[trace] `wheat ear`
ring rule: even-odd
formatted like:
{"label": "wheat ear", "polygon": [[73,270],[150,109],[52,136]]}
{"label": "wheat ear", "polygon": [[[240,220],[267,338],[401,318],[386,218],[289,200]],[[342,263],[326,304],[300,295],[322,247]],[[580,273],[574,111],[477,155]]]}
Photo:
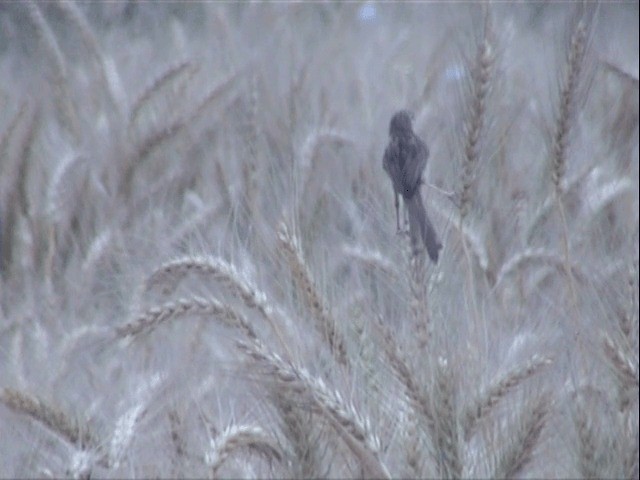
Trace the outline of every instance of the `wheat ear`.
{"label": "wheat ear", "polygon": [[286,225],[281,223],[278,230],[278,237],[280,245],[292,274],[295,285],[300,292],[307,306],[316,320],[316,327],[329,346],[331,352],[339,363],[345,366],[349,365],[345,341],[337,326],[335,319],[331,316],[324,300],[318,291],[303,257],[296,237],[290,233]]}
{"label": "wheat ear", "polygon": [[487,110],[487,100],[492,84],[495,62],[495,49],[492,43],[492,38],[489,13],[486,14],[483,39],[478,45],[474,64],[471,70],[471,93],[469,114],[466,120],[465,127],[466,133],[464,151],[464,161],[462,173],[462,188],[460,196],[460,209],[461,219],[465,218],[469,211],[471,202],[471,191],[475,180],[477,168],[480,159],[481,137],[485,130]]}
{"label": "wheat ear", "polygon": [[639,388],[639,382],[638,361],[636,357],[635,361],[628,357],[621,347],[609,336],[605,335],[602,340],[603,349],[606,356],[615,373],[618,380],[623,388]]}
{"label": "wheat ear", "polygon": [[50,59],[53,67],[53,80],[52,85],[54,89],[54,97],[56,104],[58,113],[63,127],[67,129],[76,143],[80,143],[80,128],[76,109],[72,102],[68,84],[68,73],[65,58],[53,32],[36,2],[31,1],[27,4],[28,10],[28,15],[35,28],[38,38]]}
{"label": "wheat ear", "polygon": [[270,352],[257,340],[250,343],[238,341],[237,345],[239,349],[255,362],[266,370],[268,374],[278,381],[278,385],[299,398],[310,402],[315,412],[325,418],[359,461],[363,469],[370,476],[377,478],[389,478],[389,473],[379,457],[380,441],[372,432],[368,419],[360,415],[353,406],[349,405],[344,401],[339,393],[328,388],[320,378],[313,377],[304,369],[283,360],[277,355]]}
{"label": "wheat ear", "polygon": [[272,307],[266,294],[253,285],[251,281],[243,275],[231,264],[219,258],[208,256],[185,256],[162,264],[149,275],[145,283],[145,289],[150,289],[157,285],[167,284],[171,286],[178,282],[185,276],[194,273],[211,277],[225,286],[233,295],[242,300],[247,307],[257,311],[269,325],[278,338],[282,347],[286,349],[288,344],[283,335],[281,326],[286,325],[290,322],[283,311],[276,307]]}
{"label": "wheat ear", "polygon": [[551,362],[551,358],[535,355],[523,366],[512,370],[498,381],[494,383],[474,402],[473,406],[469,407],[463,416],[465,439],[468,440],[471,436],[477,425],[481,420],[487,416],[499,401],[525,381],[530,378]]}
{"label": "wheat ear", "polygon": [[218,471],[224,463],[234,452],[242,449],[246,449],[264,456],[270,460],[282,461],[282,455],[278,446],[274,439],[269,438],[262,428],[256,426],[240,425],[229,425],[225,430],[214,439],[211,440],[210,450],[206,456],[205,461],[209,466],[211,470],[211,475],[215,478]]}
{"label": "wheat ear", "polygon": [[67,414],[61,410],[32,395],[16,390],[5,388],[0,394],[0,402],[15,412],[24,414],[43,425],[47,429],[57,434],[71,444],[83,448],[98,445],[95,437],[86,425],[81,425]]}
{"label": "wheat ear", "polygon": [[133,102],[130,110],[129,119],[130,124],[135,123],[142,110],[149,102],[152,98],[162,92],[166,86],[175,80],[180,78],[184,73],[194,70],[194,66],[192,62],[188,60],[184,60],[166,68],[162,73],[155,78],[144,88],[142,92]]}
{"label": "wheat ear", "polygon": [[452,371],[448,364],[448,360],[440,357],[437,362],[435,373],[434,391],[432,397],[434,420],[433,433],[434,437],[433,442],[436,449],[436,462],[439,476],[443,478],[461,478],[463,473],[462,452],[462,444],[460,440],[457,401],[457,390]]}
{"label": "wheat ear", "polygon": [[533,453],[538,443],[545,424],[550,406],[550,402],[547,395],[541,395],[530,405],[525,406],[519,417],[514,435],[505,442],[506,447],[500,454],[497,466],[491,478],[514,478],[520,475],[524,469],[532,459]]}
{"label": "wheat ear", "polygon": [[141,314],[131,322],[116,328],[117,337],[135,336],[144,332],[148,332],[156,328],[162,323],[177,318],[189,315],[202,315],[215,318],[227,326],[237,328],[251,339],[257,338],[253,329],[244,317],[229,306],[214,299],[207,299],[200,297],[195,296],[187,298],[183,298],[173,302],[169,302],[159,306],[153,307]]}

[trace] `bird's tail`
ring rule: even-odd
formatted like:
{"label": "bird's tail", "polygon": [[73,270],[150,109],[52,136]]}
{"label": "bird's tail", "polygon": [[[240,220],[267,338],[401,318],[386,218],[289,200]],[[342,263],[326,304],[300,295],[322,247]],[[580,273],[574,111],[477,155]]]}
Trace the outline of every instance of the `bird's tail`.
{"label": "bird's tail", "polygon": [[410,199],[405,199],[405,203],[407,207],[409,219],[410,234],[414,250],[419,250],[423,244],[425,245],[429,256],[434,263],[438,262],[439,251],[442,247],[437,234],[427,215],[421,196],[419,189]]}

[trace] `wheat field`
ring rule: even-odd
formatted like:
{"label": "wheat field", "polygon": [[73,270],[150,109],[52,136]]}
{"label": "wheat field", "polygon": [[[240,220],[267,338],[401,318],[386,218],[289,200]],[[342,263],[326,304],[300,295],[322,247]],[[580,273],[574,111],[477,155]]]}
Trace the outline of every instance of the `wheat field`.
{"label": "wheat field", "polygon": [[[638,3],[546,3],[205,2],[0,2],[0,478],[638,478],[638,262],[639,222]],[[412,253],[408,236],[396,233],[392,186],[381,166],[391,115],[405,107],[415,114],[415,130],[431,149],[421,193],[444,246],[437,264]]]}

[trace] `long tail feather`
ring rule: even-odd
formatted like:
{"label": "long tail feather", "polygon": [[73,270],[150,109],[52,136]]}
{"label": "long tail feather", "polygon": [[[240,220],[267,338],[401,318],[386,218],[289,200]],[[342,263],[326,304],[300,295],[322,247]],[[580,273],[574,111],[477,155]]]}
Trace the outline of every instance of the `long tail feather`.
{"label": "long tail feather", "polygon": [[434,263],[438,263],[439,251],[442,247],[437,234],[427,215],[419,190],[409,199],[404,199],[408,209],[410,233],[414,249],[420,249],[423,243],[425,245],[429,256]]}

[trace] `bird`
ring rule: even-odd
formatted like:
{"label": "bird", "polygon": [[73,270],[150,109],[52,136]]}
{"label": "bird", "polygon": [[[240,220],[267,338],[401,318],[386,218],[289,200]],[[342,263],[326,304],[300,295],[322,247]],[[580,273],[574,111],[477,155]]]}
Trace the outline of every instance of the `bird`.
{"label": "bird", "polygon": [[385,150],[383,160],[383,168],[390,178],[393,185],[398,233],[400,233],[399,197],[402,196],[403,202],[407,209],[409,220],[409,232],[414,253],[418,254],[424,244],[431,260],[436,264],[442,245],[434,228],[428,216],[421,196],[420,187],[423,182],[422,175],[426,165],[429,154],[429,150],[426,144],[414,132],[412,126],[412,114],[408,111],[402,110],[397,112],[392,116],[389,126],[389,143]]}

